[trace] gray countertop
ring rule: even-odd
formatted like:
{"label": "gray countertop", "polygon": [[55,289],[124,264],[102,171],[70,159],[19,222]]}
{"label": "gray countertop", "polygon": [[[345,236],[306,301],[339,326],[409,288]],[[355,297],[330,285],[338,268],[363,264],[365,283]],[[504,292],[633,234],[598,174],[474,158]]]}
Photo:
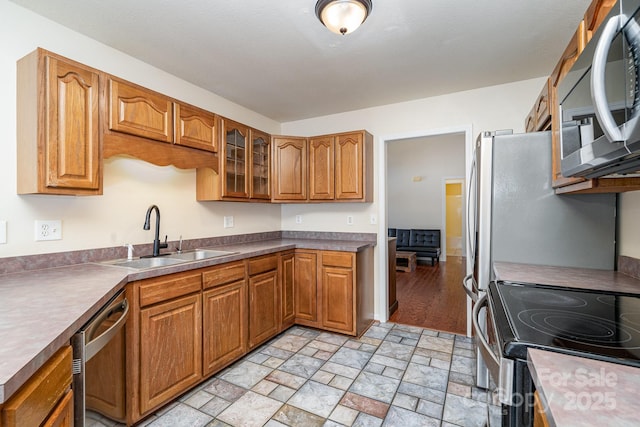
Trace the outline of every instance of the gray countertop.
{"label": "gray countertop", "polygon": [[71,336],[90,320],[110,298],[131,281],[164,275],[297,248],[357,252],[375,243],[364,241],[310,239],[276,239],[262,241],[214,246],[218,250],[233,251],[231,255],[144,270],[138,270],[95,263],[87,263],[0,275],[0,395],[0,404],[4,403],[29,378],[62,346],[69,343]]}
{"label": "gray countertop", "polygon": [[640,293],[640,280],[616,271],[576,268],[497,262],[493,265],[498,279],[508,281],[531,283],[536,283],[560,286],[617,292]]}
{"label": "gray countertop", "polygon": [[542,406],[550,426],[565,427],[575,426],[588,427],[615,426],[638,426],[637,396],[640,391],[640,369],[632,367],[536,349],[528,349],[528,364],[534,383],[539,394]]}

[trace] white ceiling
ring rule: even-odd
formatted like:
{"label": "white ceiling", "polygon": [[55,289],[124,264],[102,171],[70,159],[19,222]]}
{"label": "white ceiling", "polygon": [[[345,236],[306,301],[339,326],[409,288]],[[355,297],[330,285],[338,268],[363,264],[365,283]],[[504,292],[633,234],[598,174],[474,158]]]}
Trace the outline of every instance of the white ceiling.
{"label": "white ceiling", "polygon": [[388,104],[549,75],[583,16],[591,0],[374,0],[372,13],[359,30],[343,37],[329,32],[315,17],[315,0],[10,0],[15,3],[279,122],[284,122]]}

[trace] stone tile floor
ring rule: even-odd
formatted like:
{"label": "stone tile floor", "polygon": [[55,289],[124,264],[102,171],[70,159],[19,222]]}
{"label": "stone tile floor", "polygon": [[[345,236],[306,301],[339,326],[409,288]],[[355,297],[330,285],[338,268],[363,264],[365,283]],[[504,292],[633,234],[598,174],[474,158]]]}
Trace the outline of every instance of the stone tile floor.
{"label": "stone tile floor", "polygon": [[[416,426],[482,426],[489,422],[491,426],[500,426],[499,409],[492,394],[474,386],[475,358],[473,342],[467,337],[391,323],[376,323],[359,339],[297,326],[289,329],[143,421],[139,425],[152,427],[171,426],[232,426],[236,427],[321,426],[329,427],[342,426],[366,427],[389,426],[407,427]],[[86,427],[121,426],[95,414],[90,414]]]}

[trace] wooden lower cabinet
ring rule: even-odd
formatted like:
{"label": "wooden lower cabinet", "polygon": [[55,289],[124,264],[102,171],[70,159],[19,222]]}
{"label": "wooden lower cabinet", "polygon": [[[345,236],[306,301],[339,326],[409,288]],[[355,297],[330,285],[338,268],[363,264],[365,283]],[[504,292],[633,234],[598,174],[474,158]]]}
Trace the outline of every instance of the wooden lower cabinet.
{"label": "wooden lower cabinet", "polygon": [[53,356],[14,394],[0,407],[0,427],[45,426],[73,427],[73,392],[70,387],[72,378],[72,351],[70,346],[65,346]]}
{"label": "wooden lower cabinet", "polygon": [[240,261],[213,268],[203,274],[204,286],[205,290],[203,294],[203,373],[205,377],[215,373],[246,353],[247,349],[247,290],[246,269],[244,261]]}
{"label": "wooden lower cabinet", "polygon": [[321,328],[352,334],[355,334],[354,325],[355,309],[354,305],[355,283],[354,279],[355,263],[355,254],[344,252],[323,252],[321,256],[322,261],[321,266],[321,313]]}
{"label": "wooden lower cabinet", "polygon": [[294,259],[295,307],[295,322],[299,324],[314,327],[318,327],[317,304],[317,296],[318,292],[317,283],[317,253],[314,251],[308,251],[296,250]]}
{"label": "wooden lower cabinet", "polygon": [[249,260],[249,341],[248,345],[250,350],[280,332],[279,323],[280,314],[278,268],[278,254]]}
{"label": "wooden lower cabinet", "polygon": [[373,248],[370,247],[356,253],[350,252],[297,250],[295,257],[295,299],[296,323],[355,336],[361,335],[373,321],[374,310],[373,301]]}
{"label": "wooden lower cabinet", "polygon": [[126,389],[127,425],[133,424],[190,388],[202,379],[202,273],[199,269],[133,282],[128,285],[126,295],[130,303],[130,314],[126,327],[126,359],[127,385]]}
{"label": "wooden lower cabinet", "polygon": [[279,330],[282,331],[294,325],[296,313],[295,312],[295,303],[294,299],[295,293],[294,287],[295,279],[295,258],[294,251],[281,253],[279,266],[280,276],[280,295],[281,313]]}
{"label": "wooden lower cabinet", "polygon": [[184,297],[141,310],[140,317],[140,335],[145,338],[140,340],[140,411],[145,413],[168,401],[198,382],[202,378],[201,355],[202,350],[201,337],[201,295],[197,294]]}

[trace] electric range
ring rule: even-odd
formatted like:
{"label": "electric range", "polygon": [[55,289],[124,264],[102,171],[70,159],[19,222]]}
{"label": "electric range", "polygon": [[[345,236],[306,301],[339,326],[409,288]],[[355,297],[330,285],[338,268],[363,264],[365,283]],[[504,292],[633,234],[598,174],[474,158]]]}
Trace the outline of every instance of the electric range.
{"label": "electric range", "polygon": [[486,295],[479,300],[474,309],[474,320],[486,306],[487,327],[485,335],[476,335],[476,342],[496,385],[499,399],[502,404],[502,426],[532,426],[534,417],[533,400],[535,388],[527,366],[527,348],[536,348],[632,366],[640,367],[640,295],[618,293],[535,284],[496,281],[490,283]]}

